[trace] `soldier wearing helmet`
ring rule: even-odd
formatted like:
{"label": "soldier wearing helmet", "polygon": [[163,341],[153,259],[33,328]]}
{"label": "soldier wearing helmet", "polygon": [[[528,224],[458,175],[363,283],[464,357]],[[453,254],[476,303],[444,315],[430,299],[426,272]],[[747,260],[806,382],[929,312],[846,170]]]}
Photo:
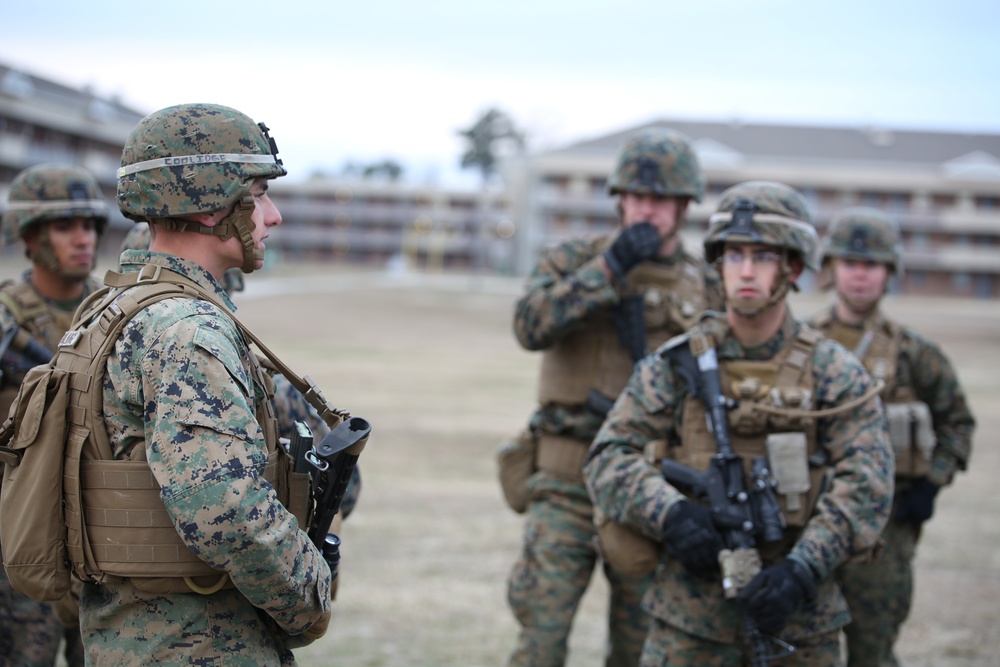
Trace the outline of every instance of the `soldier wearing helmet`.
{"label": "soldier wearing helmet", "polygon": [[902,276],[903,268],[899,230],[894,220],[880,210],[860,207],[844,210],[833,218],[822,246],[821,263],[836,296],[833,306],[812,319],[813,326],[851,350],[883,386],[882,391],[896,463],[895,493],[892,516],[882,536],[883,547],[871,562],[849,563],[836,573],[853,618],[846,631],[849,667],[877,667],[897,663],[893,647],[911,607],[913,587],[912,561],[924,522],[931,518],[937,493],[968,465],[975,422],[953,366],[938,346],[906,326],[887,317],[879,307],[893,275]]}
{"label": "soldier wearing helmet", "polygon": [[[660,565],[643,603],[653,619],[640,664],[694,666],[713,664],[754,665],[782,656],[781,665],[840,665],[839,630],[850,618],[833,576],[837,566],[872,549],[888,517],[891,504],[893,461],[877,386],[859,362],[842,347],[791,317],[785,296],[807,266],[813,266],[816,238],[805,202],[792,187],[768,181],[738,184],[722,193],[705,242],[706,257],[717,264],[725,292],[725,314],[707,313],[696,325],[641,361],[595,438],[583,472],[596,511],[613,518],[657,545]],[[713,502],[706,501],[691,480],[718,480]],[[679,464],[690,469],[687,475],[672,474]],[[703,391],[714,384],[718,393]],[[720,477],[700,477],[713,471]]]}
{"label": "soldier wearing helmet", "polygon": [[[48,363],[60,339],[69,327],[76,307],[99,285],[89,277],[96,263],[97,246],[107,221],[106,205],[95,178],[83,168],[53,164],[43,164],[26,169],[17,175],[11,185],[2,221],[4,242],[10,244],[23,240],[26,256],[31,264],[20,280],[5,281],[0,286],[0,419],[6,418],[25,373],[33,366]],[[0,570],[0,643],[8,660],[16,664],[54,664],[65,622],[66,658],[69,665],[83,665],[83,659],[78,627],[72,612],[76,604],[70,599],[53,605],[35,601],[12,590],[4,572]]]}
{"label": "soldier wearing helmet", "polygon": [[565,663],[570,629],[579,603],[599,562],[611,588],[607,666],[637,665],[648,621],[639,604],[650,578],[647,572],[635,571],[627,562],[631,555],[612,564],[596,549],[593,509],[583,484],[582,467],[587,448],[609,407],[626,384],[634,363],[667,339],[688,329],[705,309],[722,307],[718,279],[708,266],[685,252],[678,237],[690,200],[701,201],[704,185],[698,161],[687,137],[668,129],[649,129],[627,139],[609,181],[609,193],[617,197],[621,226],[615,234],[565,241],[544,251],[515,309],[514,330],[523,348],[542,352],[539,404],[524,432],[503,444],[499,452],[501,485],[514,511],[527,512],[524,547],[508,578],[508,600],[521,629],[508,665],[558,667]]}
{"label": "soldier wearing helmet", "polygon": [[[114,552],[96,549],[73,568],[85,576],[80,603],[81,630],[89,664],[160,663],[295,664],[291,650],[323,636],[331,616],[331,567],[306,535],[304,517],[285,508],[297,492],[280,443],[270,399],[274,388],[247,342],[252,336],[234,317],[235,308],[221,282],[228,269],[254,270],[262,266],[266,238],[282,221],[268,194],[268,182],[286,173],[267,128],[236,109],[214,104],[185,104],[158,110],[140,121],[126,141],[118,174],[118,205],[127,218],[150,223],[150,250],[127,250],[120,255],[121,273],[108,272],[108,297],[94,299],[81,315],[80,336],[98,336],[94,322],[114,322],[120,312],[129,313],[107,360],[103,381],[94,382],[113,460],[146,461],[164,511],[185,549],[153,551],[152,562],[140,569],[115,563]],[[112,542],[123,555],[131,552],[129,531],[117,531]],[[94,530],[84,497],[85,535]],[[119,509],[131,511],[127,499]]]}

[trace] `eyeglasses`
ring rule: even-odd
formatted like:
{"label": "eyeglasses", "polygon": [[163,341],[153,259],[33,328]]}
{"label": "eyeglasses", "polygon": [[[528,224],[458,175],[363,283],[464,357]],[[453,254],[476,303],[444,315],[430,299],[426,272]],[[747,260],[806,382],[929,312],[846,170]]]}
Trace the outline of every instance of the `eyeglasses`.
{"label": "eyeglasses", "polygon": [[749,254],[750,261],[754,265],[772,265],[777,264],[782,260],[783,254],[777,251],[768,249],[758,249],[747,252],[740,249],[729,249],[724,251],[722,257],[722,261],[726,264],[733,266],[742,266]]}

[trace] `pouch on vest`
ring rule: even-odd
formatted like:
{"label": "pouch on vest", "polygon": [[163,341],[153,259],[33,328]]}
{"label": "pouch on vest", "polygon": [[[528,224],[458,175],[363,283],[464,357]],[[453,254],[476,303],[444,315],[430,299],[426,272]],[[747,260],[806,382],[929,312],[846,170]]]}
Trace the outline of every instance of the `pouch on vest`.
{"label": "pouch on vest", "polygon": [[69,385],[69,376],[66,371],[47,365],[34,367],[26,375],[11,411],[12,426],[10,442],[1,450],[5,466],[0,497],[0,540],[4,564],[11,587],[34,600],[50,601],[62,599],[70,591],[70,570],[66,547],[66,526],[63,520],[63,471]]}
{"label": "pouch on vest", "polygon": [[887,403],[885,407],[891,440],[896,458],[896,475],[900,477],[921,477],[927,475],[930,470],[936,439],[929,407],[924,402],[914,401],[905,403]]}
{"label": "pouch on vest", "polygon": [[[595,524],[597,532],[597,546],[602,558],[615,570],[630,576],[639,576],[653,572],[660,562],[660,546],[653,540],[624,525],[610,520],[595,508]],[[669,454],[669,446],[665,440],[655,440],[647,443],[644,449],[644,459],[651,465],[659,467],[660,461]]]}
{"label": "pouch on vest", "polygon": [[497,460],[500,484],[506,501],[515,512],[522,513],[526,511],[530,500],[530,494],[528,490],[528,479],[536,472],[535,461],[537,445],[537,440],[534,435],[528,428],[517,436],[506,440],[501,443],[497,452]]}
{"label": "pouch on vest", "polygon": [[660,561],[660,551],[657,543],[629,527],[611,520],[599,513],[595,518],[597,533],[598,551],[603,559],[615,570],[629,576],[639,576],[654,572]]}

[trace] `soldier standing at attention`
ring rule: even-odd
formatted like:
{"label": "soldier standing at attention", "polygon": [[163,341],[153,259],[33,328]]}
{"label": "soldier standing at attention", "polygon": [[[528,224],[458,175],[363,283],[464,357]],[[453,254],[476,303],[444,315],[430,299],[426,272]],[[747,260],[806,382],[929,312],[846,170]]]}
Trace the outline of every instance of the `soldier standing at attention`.
{"label": "soldier standing at attention", "polygon": [[[174,570],[198,566],[223,575],[212,578],[167,574],[151,580],[138,576],[112,576],[83,584],[80,606],[83,639],[89,665],[149,664],[153,663],[295,665],[291,650],[323,636],[331,614],[331,570],[293,515],[280,500],[291,483],[280,466],[276,482],[268,482],[266,464],[280,449],[269,395],[273,389],[232,314],[235,309],[220,281],[227,270],[238,266],[246,273],[262,267],[266,239],[282,219],[268,195],[268,181],[286,174],[266,126],[233,109],[213,104],[185,104],[156,111],[138,123],[125,144],[119,173],[118,204],[127,218],[151,223],[150,251],[125,251],[121,258],[123,274],[109,274],[106,283],[117,285],[84,322],[112,320],[152,287],[182,284],[186,294],[152,302],[129,319],[111,351],[102,384],[102,415],[113,459],[146,463],[159,489],[158,496],[180,543],[179,556],[156,554],[152,567]],[[120,530],[113,540],[121,554],[128,554],[130,533]],[[95,549],[96,568],[103,569],[105,553]],[[96,529],[86,513],[87,533]]]}
{"label": "soldier standing at attention", "polygon": [[[584,472],[596,509],[662,545],[662,560],[643,603],[653,618],[640,663],[644,667],[713,665],[731,667],[751,664],[748,644],[768,655],[785,653],[780,665],[822,667],[841,666],[839,632],[850,616],[832,574],[837,566],[872,549],[890,513],[894,463],[876,385],[860,363],[845,349],[792,318],[785,298],[805,267],[814,268],[817,239],[804,199],[794,189],[779,183],[749,181],[722,192],[705,244],[706,259],[719,265],[727,303],[725,315],[707,315],[685,335],[670,342],[640,363],[594,440]],[[728,426],[732,449],[741,460],[742,488],[751,490],[750,463],[765,462],[776,478],[775,500],[784,520],[765,542],[755,521],[718,527],[718,513],[666,481],[658,463],[664,458],[704,472],[720,450],[705,420],[709,413]],[[691,392],[674,354],[689,351],[696,370],[717,377],[724,402],[716,401],[710,412]],[[732,578],[735,535],[755,537],[740,578]],[[797,647],[791,656],[774,637]],[[746,502],[746,496],[730,498],[732,503]]]}
{"label": "soldier standing at attention", "polygon": [[837,578],[851,611],[852,621],[846,628],[849,667],[887,667],[899,665],[892,649],[911,606],[913,587],[912,562],[922,526],[932,516],[936,494],[968,465],[975,422],[953,367],[940,348],[911,329],[887,318],[878,307],[893,274],[901,276],[903,269],[898,228],[889,216],[874,208],[852,208],[835,215],[823,244],[822,262],[837,296],[832,308],[813,318],[812,325],[856,354],[875,379],[885,383],[882,391],[896,460],[896,477],[892,516],[882,535],[883,547],[870,562],[851,563],[837,570]]}
{"label": "soldier standing at attention", "polygon": [[[567,241],[545,251],[530,277],[524,296],[517,302],[513,328],[523,348],[543,351],[538,406],[525,433],[501,449],[501,481],[505,480],[504,459],[517,450],[528,464],[521,476],[503,486],[513,509],[527,512],[523,549],[508,578],[508,601],[521,628],[516,647],[509,659],[511,667],[557,667],[566,663],[568,638],[576,610],[600,558],[595,542],[594,511],[583,483],[582,468],[587,449],[612,402],[624,387],[635,362],[664,341],[688,329],[704,309],[722,306],[718,279],[706,264],[685,252],[678,237],[690,200],[701,201],[704,185],[698,162],[686,136],[672,130],[654,129],[636,134],[626,142],[609,183],[610,194],[617,195],[621,227],[617,234]],[[635,667],[649,622],[640,605],[650,575],[623,572],[603,563],[611,589],[607,667]]]}
{"label": "soldier standing at attention", "polygon": [[[5,281],[0,286],[0,419],[5,419],[27,369],[48,362],[70,325],[75,310],[88,295],[100,286],[89,276],[97,261],[97,246],[107,222],[106,206],[95,178],[83,168],[48,164],[28,168],[17,175],[12,183],[2,223],[5,243],[24,240],[26,256],[32,264],[19,281]],[[84,664],[74,597],[51,604],[33,600],[11,589],[4,570],[0,567],[0,653],[14,665],[55,665],[60,639],[65,633],[67,662],[71,667]]]}

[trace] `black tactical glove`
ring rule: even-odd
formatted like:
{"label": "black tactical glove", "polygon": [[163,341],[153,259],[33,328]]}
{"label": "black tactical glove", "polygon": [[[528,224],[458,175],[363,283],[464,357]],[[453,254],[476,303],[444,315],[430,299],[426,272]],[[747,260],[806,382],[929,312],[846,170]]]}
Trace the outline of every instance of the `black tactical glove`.
{"label": "black tactical glove", "polygon": [[656,228],[649,222],[642,222],[622,229],[611,246],[604,251],[603,255],[610,269],[618,280],[622,279],[634,266],[646,259],[653,257],[659,250],[662,244],[662,240]]}
{"label": "black tactical glove", "polygon": [[762,570],[739,592],[738,597],[748,615],[756,623],[759,630],[765,634],[774,636],[781,632],[792,615],[803,602],[815,599],[817,582],[809,569],[789,557],[779,564]]}
{"label": "black tactical glove", "polygon": [[711,510],[686,500],[682,500],[674,505],[667,514],[663,529],[663,542],[669,554],[678,559],[688,571],[697,576],[707,577],[718,571],[718,554],[723,546],[721,537],[713,522]]}
{"label": "black tactical glove", "polygon": [[895,519],[899,521],[908,522],[919,524],[931,518],[934,510],[934,503],[939,487],[925,478],[919,478],[910,489],[903,494],[895,513]]}

